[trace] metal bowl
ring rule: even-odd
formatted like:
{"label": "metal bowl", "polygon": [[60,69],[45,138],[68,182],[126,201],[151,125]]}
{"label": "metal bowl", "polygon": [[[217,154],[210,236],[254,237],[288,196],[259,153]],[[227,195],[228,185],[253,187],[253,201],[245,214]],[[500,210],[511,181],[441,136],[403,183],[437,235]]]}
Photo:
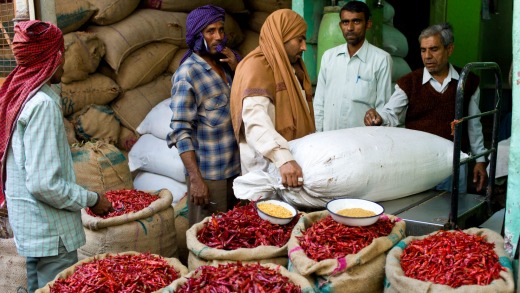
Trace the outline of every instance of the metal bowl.
{"label": "metal bowl", "polygon": [[[384,208],[380,204],[368,200],[348,198],[341,198],[329,201],[326,206],[327,209],[335,221],[345,225],[352,226],[368,226],[374,224],[384,212]],[[375,214],[374,216],[364,217],[354,217],[344,216],[336,213],[339,211],[348,208],[360,208],[374,212]]]}
{"label": "metal bowl", "polygon": [[[287,224],[293,220],[297,213],[297,210],[291,205],[283,201],[271,199],[266,199],[268,200],[261,200],[256,202],[255,205],[257,212],[260,217],[261,218],[270,222],[274,224],[283,225]],[[292,216],[287,218],[283,218],[269,215],[261,210],[257,205],[261,203],[268,203],[276,205],[283,207],[287,209],[291,212]]]}

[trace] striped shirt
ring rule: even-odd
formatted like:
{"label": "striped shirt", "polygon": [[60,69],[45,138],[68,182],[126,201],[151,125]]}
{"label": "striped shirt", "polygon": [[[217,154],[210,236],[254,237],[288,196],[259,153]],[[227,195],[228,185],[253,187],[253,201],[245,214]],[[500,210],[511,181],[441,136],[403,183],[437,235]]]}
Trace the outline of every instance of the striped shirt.
{"label": "striped shirt", "polygon": [[26,103],[21,112],[14,127],[11,143],[8,149],[6,165],[6,194],[9,219],[13,231],[18,252],[22,256],[33,257],[57,256],[60,238],[69,252],[77,249],[85,244],[85,235],[82,224],[80,210],[85,207],[94,205],[97,199],[96,193],[88,191],[75,183],[75,176],[70,148],[66,136],[59,104],[59,96],[51,90],[49,86],[44,85],[36,95]]}
{"label": "striped shirt", "polygon": [[223,180],[239,174],[240,170],[240,162],[238,148],[233,131],[230,112],[230,90],[232,78],[230,72],[226,69],[226,83],[198,54],[192,54],[177,70],[172,79],[171,104],[170,104],[173,114],[170,126],[172,130],[167,137],[168,147],[176,146],[179,152],[195,151],[199,168],[203,178],[210,180]]}

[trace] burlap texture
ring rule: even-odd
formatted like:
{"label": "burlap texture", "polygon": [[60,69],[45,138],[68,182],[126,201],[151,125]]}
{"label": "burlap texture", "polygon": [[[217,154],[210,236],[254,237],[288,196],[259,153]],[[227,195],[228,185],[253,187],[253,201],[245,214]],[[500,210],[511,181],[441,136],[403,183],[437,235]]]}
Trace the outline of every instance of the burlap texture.
{"label": "burlap texture", "polygon": [[17,254],[14,238],[9,238],[7,239],[0,239],[0,288],[2,288],[2,292],[17,292],[18,287],[27,288],[26,258]]}
{"label": "burlap texture", "polygon": [[[72,275],[76,271],[76,267],[82,264],[91,262],[96,259],[102,259],[106,258],[108,254],[99,254],[79,261],[75,264],[59,273],[54,280],[50,282],[42,288],[35,291],[38,293],[50,293],[50,288],[54,283],[58,279],[64,279]],[[187,275],[188,271],[186,267],[179,262],[176,258],[164,258],[170,266],[171,266],[182,276]],[[135,255],[141,252],[129,251],[123,252],[117,254],[122,255]]]}
{"label": "burlap texture", "polygon": [[88,0],[94,8],[95,7],[96,11],[90,20],[93,23],[101,25],[109,25],[117,22],[124,19],[128,16],[139,6],[140,0]]}
{"label": "burlap texture", "polygon": [[95,72],[101,60],[105,53],[105,47],[102,41],[93,33],[81,32],[72,32],[64,35],[65,53],[64,73],[61,79],[62,83],[70,83],[74,81],[86,80],[90,74]]}
{"label": "burlap texture", "polygon": [[78,30],[82,26],[88,22],[88,21],[94,13],[95,9],[88,1],[84,0],[77,0],[73,1],[65,0],[56,0],[55,2],[57,25],[61,30],[65,34]]}
{"label": "burlap texture", "polygon": [[174,208],[175,220],[175,224],[177,235],[176,240],[177,238],[178,252],[178,257],[181,262],[186,265],[188,264],[188,257],[189,251],[187,247],[186,237],[186,233],[189,227],[187,199],[186,193],[179,201],[178,203],[173,206]]}
{"label": "burlap texture", "polygon": [[120,122],[116,117],[114,111],[109,106],[92,104],[75,113],[72,117],[72,121],[77,137],[85,141],[89,141],[102,140],[114,144],[118,141],[120,130]]}
{"label": "burlap texture", "polygon": [[204,0],[143,0],[144,5],[149,8],[159,9],[162,10],[167,11],[190,12],[195,9],[206,4],[210,4],[218,6],[224,9],[228,12],[232,13],[236,13],[245,12],[245,8],[244,4],[242,0],[210,0],[212,1]]}
{"label": "burlap texture", "polygon": [[404,292],[408,293],[421,292],[426,292],[430,293],[439,292],[475,293],[494,292],[514,292],[514,282],[512,270],[512,264],[504,249],[504,239],[497,233],[489,229],[471,228],[463,231],[467,234],[485,236],[488,242],[495,243],[495,251],[499,258],[500,264],[508,270],[500,272],[500,278],[486,286],[474,285],[466,285],[455,288],[445,285],[436,284],[411,278],[405,276],[400,264],[400,258],[404,250],[412,241],[423,239],[437,232],[422,236],[411,236],[407,237],[401,241],[389,251],[386,259],[385,274],[386,275],[384,292],[390,293],[397,292]]}
{"label": "burlap texture", "polygon": [[287,8],[290,9],[291,7],[292,1],[290,0],[244,0],[245,4],[247,8],[252,11],[259,11],[266,12],[270,13],[276,10],[281,9]]}

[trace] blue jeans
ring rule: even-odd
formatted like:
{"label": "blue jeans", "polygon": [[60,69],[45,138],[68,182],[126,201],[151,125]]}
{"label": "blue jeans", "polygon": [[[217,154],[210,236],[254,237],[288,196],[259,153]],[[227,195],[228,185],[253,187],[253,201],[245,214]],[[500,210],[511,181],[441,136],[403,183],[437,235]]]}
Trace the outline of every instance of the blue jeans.
{"label": "blue jeans", "polygon": [[[459,173],[459,194],[466,193],[467,193],[467,167],[466,169],[467,164],[464,164],[460,166]],[[435,188],[437,190],[443,190],[451,192],[452,190],[452,176],[450,176],[447,178],[442,182],[438,184]]]}
{"label": "blue jeans", "polygon": [[28,293],[32,293],[39,288],[43,288],[46,284],[54,279],[57,274],[78,262],[77,250],[68,252],[60,239],[60,245],[58,251],[58,255],[46,257],[27,257],[26,262],[27,270]]}

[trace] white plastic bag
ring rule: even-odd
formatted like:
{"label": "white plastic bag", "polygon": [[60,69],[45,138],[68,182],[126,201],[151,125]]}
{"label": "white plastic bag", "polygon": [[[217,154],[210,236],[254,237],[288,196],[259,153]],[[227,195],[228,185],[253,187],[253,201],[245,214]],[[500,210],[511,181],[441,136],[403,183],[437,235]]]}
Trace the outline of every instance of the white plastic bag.
{"label": "white plastic bag", "polygon": [[169,106],[170,104],[170,98],[168,98],[158,104],[147,114],[145,118],[136,129],[138,133],[142,135],[147,134],[151,134],[158,138],[165,140],[168,134],[171,132],[170,123],[172,116],[172,111]]}
{"label": "white plastic bag", "polygon": [[349,197],[380,201],[396,199],[427,190],[435,186],[452,173],[453,143],[443,138],[424,132],[401,128],[383,127],[360,127],[312,134],[289,143],[292,154],[303,170],[304,184],[302,188],[287,188],[282,187],[278,169],[270,163],[268,172],[256,171],[248,173],[235,179],[233,186],[236,198],[255,200],[262,198],[279,197],[295,206],[315,208],[324,207],[329,200],[339,197]]}
{"label": "white plastic bag", "polygon": [[168,177],[176,180],[180,182],[185,182],[185,177],[184,166],[177,149],[174,147],[168,148],[166,140],[160,139],[150,134],[145,134],[139,138],[130,151],[128,155],[129,167],[132,172],[137,170],[150,172]]}
{"label": "white plastic bag", "polygon": [[134,180],[134,188],[140,190],[159,190],[165,188],[169,190],[173,196],[173,200],[172,204],[175,204],[183,197],[187,190],[187,186],[185,183],[177,181],[168,177],[148,172],[139,172],[136,176]]}

